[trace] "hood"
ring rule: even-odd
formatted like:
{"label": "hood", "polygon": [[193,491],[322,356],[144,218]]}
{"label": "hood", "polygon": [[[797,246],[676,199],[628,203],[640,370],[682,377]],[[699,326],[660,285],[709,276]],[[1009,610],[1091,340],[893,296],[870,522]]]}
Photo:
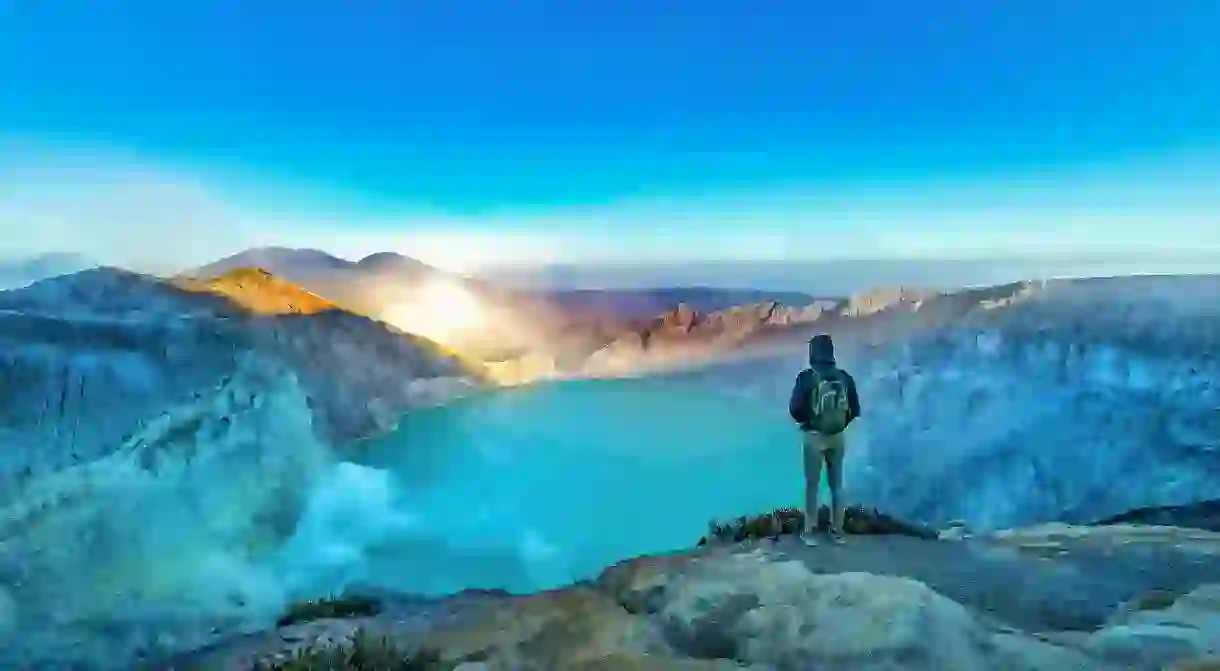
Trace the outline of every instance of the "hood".
{"label": "hood", "polygon": [[828,364],[834,365],[836,363],[835,358],[833,341],[830,335],[826,334],[820,334],[809,340],[809,365]]}

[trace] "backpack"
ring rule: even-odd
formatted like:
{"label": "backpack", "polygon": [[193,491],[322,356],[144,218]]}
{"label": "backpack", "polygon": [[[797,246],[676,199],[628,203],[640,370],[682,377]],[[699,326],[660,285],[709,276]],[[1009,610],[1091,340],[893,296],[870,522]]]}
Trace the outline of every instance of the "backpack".
{"label": "backpack", "polygon": [[812,430],[823,435],[834,435],[845,431],[850,419],[848,393],[845,380],[837,371],[827,374],[820,373],[816,370],[812,370],[813,382],[811,386],[810,413],[808,425]]}

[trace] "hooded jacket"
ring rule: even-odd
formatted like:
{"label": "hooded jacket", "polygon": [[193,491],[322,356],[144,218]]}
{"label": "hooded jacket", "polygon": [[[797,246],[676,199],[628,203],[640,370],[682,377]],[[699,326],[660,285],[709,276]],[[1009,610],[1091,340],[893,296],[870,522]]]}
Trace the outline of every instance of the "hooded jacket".
{"label": "hooded jacket", "polygon": [[810,430],[809,422],[811,410],[811,397],[814,379],[813,371],[817,370],[819,374],[836,374],[841,376],[847,389],[849,412],[848,423],[860,416],[861,410],[855,381],[848,373],[837,367],[832,337],[826,334],[819,334],[809,341],[809,368],[801,371],[796,378],[790,399],[789,410],[791,418],[799,424],[802,430]]}

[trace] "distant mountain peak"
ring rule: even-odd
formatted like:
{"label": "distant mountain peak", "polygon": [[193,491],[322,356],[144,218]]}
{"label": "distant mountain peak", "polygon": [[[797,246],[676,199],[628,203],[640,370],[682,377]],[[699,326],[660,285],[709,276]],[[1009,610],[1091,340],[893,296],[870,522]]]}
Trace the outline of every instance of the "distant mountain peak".
{"label": "distant mountain peak", "polygon": [[358,261],[357,264],[371,264],[403,260],[415,260],[396,252],[388,251],[382,251],[369,254]]}
{"label": "distant mountain peak", "polygon": [[265,268],[274,273],[283,274],[286,268],[303,268],[327,270],[348,268],[352,266],[351,262],[318,249],[269,246],[251,248],[223,258],[198,268],[189,273],[197,277],[215,277],[238,268]]}
{"label": "distant mountain peak", "polygon": [[391,251],[373,253],[353,262],[318,249],[269,246],[248,249],[210,263],[185,274],[198,278],[216,277],[232,270],[243,268],[263,268],[272,274],[299,284],[306,284],[322,275],[330,275],[335,272],[352,271],[381,274],[398,273],[414,275],[443,272],[417,259]]}
{"label": "distant mountain peak", "polygon": [[325,251],[316,248],[302,247],[270,246],[256,247],[244,251],[243,253],[261,253],[275,255],[295,256],[309,258],[324,259],[342,263],[347,263],[347,261]]}
{"label": "distant mountain peak", "polygon": [[0,290],[22,287],[43,279],[66,275],[98,266],[96,262],[81,254],[70,252],[49,252],[25,257],[0,259]]}
{"label": "distant mountain peak", "polygon": [[415,271],[424,270],[435,270],[433,267],[417,259],[394,252],[378,252],[366,256],[356,263],[356,267],[365,270],[411,270]]}

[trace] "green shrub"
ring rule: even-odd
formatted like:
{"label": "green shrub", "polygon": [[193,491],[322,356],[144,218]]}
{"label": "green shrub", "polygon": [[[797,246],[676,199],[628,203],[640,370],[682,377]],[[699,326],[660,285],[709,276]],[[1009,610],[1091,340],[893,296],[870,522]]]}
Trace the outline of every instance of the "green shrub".
{"label": "green shrub", "polygon": [[380,605],[376,600],[360,597],[332,597],[323,599],[304,601],[292,603],[276,623],[280,627],[323,619],[340,618],[371,617],[380,613]]}
{"label": "green shrub", "polygon": [[281,662],[266,662],[257,664],[252,671],[439,671],[444,668],[439,653],[431,650],[406,651],[398,647],[387,638],[371,636],[359,630],[350,642],[338,645],[318,645],[301,650],[292,659]]}
{"label": "green shrub", "polygon": [[[728,521],[714,521],[710,523],[708,535],[699,540],[700,547],[714,542],[727,543],[741,542],[749,539],[778,538],[784,535],[796,535],[803,529],[805,515],[802,510],[794,508],[782,508],[751,517],[744,516]],[[858,535],[903,535],[926,539],[937,539],[936,532],[923,526],[902,521],[884,514],[875,509],[856,506],[845,509],[844,533]],[[818,528],[824,530],[829,527],[830,511],[826,505],[819,508]]]}

